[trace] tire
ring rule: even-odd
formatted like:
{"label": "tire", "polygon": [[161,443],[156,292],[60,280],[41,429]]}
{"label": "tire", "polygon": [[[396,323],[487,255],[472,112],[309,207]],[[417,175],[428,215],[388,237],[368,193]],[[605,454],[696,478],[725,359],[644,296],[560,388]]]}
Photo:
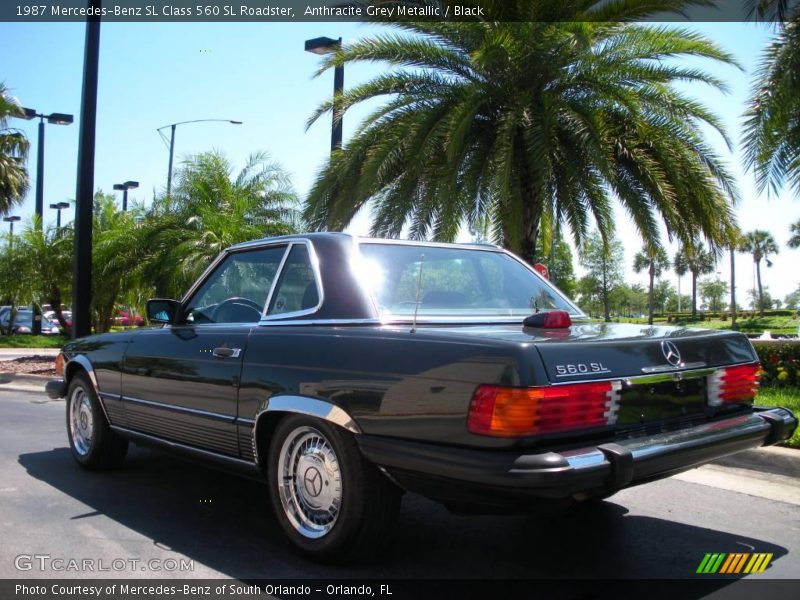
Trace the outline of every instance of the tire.
{"label": "tire", "polygon": [[111,429],[92,385],[85,373],[78,373],[69,383],[66,405],[66,421],[70,449],[74,459],[81,467],[91,470],[108,470],[120,466],[127,453],[128,441],[115,433]]}
{"label": "tire", "polygon": [[319,562],[340,563],[375,555],[390,534],[399,512],[402,491],[386,478],[375,466],[363,459],[352,434],[345,430],[321,420],[300,415],[292,415],[281,420],[276,427],[269,447],[268,470],[270,496],[277,519],[288,538],[301,553]]}

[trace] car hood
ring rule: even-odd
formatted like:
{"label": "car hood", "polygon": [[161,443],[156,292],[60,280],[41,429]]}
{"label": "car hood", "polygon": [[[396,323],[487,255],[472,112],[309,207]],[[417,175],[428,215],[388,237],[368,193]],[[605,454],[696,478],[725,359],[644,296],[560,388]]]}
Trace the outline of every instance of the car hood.
{"label": "car hood", "polygon": [[577,380],[640,376],[650,374],[721,366],[756,361],[757,357],[748,339],[742,333],[697,328],[611,323],[577,323],[566,329],[544,329],[523,327],[519,325],[494,325],[424,328],[428,332],[446,333],[455,337],[477,338],[520,345],[528,349],[529,357],[535,352],[541,358],[550,381],[559,383]]}

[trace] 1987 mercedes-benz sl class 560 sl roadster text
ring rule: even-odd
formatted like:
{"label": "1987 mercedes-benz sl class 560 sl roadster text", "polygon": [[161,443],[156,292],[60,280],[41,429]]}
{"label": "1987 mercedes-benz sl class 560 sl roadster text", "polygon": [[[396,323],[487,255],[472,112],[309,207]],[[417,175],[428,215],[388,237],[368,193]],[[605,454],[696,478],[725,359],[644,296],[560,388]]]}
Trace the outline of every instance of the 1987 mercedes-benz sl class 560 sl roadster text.
{"label": "1987 mercedes-benz sl class 560 sl roadster text", "polygon": [[67,343],[57,362],[60,379],[47,383],[50,397],[66,397],[66,421],[72,456],[85,469],[107,469],[122,463],[129,441],[150,444],[265,477],[276,516],[291,541],[303,552],[321,560],[339,560],[367,552],[385,538],[405,490],[421,493],[459,511],[521,511],[562,506],[607,496],[620,489],[673,474],[733,452],[779,442],[790,436],[798,421],[788,409],[753,407],[760,367],[750,342],[740,333],[669,327],[592,323],[568,298],[517,257],[494,246],[441,244],[354,238],[344,234],[319,233],[261,240],[235,246],[222,253],[181,300],[150,300],[147,311],[152,327],[88,337]]}

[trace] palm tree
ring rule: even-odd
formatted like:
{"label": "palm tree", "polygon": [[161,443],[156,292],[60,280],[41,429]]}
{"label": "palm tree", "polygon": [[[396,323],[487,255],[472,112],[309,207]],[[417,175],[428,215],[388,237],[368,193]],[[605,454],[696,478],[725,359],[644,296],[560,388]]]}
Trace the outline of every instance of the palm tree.
{"label": "palm tree", "polygon": [[218,152],[206,152],[189,158],[177,173],[177,183],[171,196],[157,199],[145,216],[144,244],[155,250],[143,268],[142,278],[154,285],[156,293],[173,297],[183,292],[223,249],[237,243],[263,237],[293,233],[302,229],[297,195],[293,190],[287,173],[263,152],[252,155],[243,169],[235,176],[228,160]]}
{"label": "palm tree", "polygon": [[653,325],[654,299],[654,282],[656,277],[660,277],[664,269],[669,268],[669,261],[665,251],[661,248],[653,248],[645,245],[642,250],[635,255],[633,267],[637,274],[647,269],[649,276],[648,301],[648,324]]}
{"label": "palm tree", "polygon": [[796,160],[800,152],[800,79],[797,75],[800,70],[800,5],[786,0],[758,0],[752,12],[756,20],[777,22],[777,34],[764,52],[757,73],[746,117],[744,137],[745,159],[746,167],[754,169],[760,191],[767,187],[776,194],[786,181],[800,195],[800,161]]}
{"label": "palm tree", "polygon": [[[394,237],[410,224],[409,237],[453,240],[464,220],[470,225],[489,215],[492,238],[532,261],[541,218],[556,205],[557,219],[568,224],[578,246],[585,240],[592,217],[605,237],[612,231],[611,192],[621,200],[645,241],[658,245],[660,219],[670,234],[687,243],[701,233],[713,244],[723,243],[717,223],[731,223],[730,199],[736,199],[733,178],[701,135],[701,123],[725,135],[715,114],[671,85],[679,81],[699,81],[724,90],[724,83],[696,66],[681,66],[673,59],[683,56],[702,57],[733,65],[734,59],[702,36],[689,30],[631,24],[647,15],[692,5],[695,0],[671,0],[610,2],[585,0],[576,15],[575,3],[508,1],[503,6],[519,18],[493,22],[460,22],[391,23],[406,34],[383,33],[340,48],[324,58],[318,73],[348,63],[387,62],[395,68],[322,104],[310,118],[309,125],[331,110],[336,116],[363,102],[384,98],[387,102],[371,113],[343,150],[332,153],[308,196],[305,214],[312,228],[344,228],[367,202],[374,202],[372,234]],[[599,20],[587,23],[587,13]]]}
{"label": "palm tree", "polygon": [[29,185],[29,179],[25,164],[29,143],[19,130],[8,128],[8,117],[21,116],[22,110],[16,100],[9,95],[6,87],[0,82],[0,214],[5,214],[15,204],[22,202]]}
{"label": "palm tree", "polygon": [[678,278],[677,293],[677,304],[678,312],[680,313],[682,309],[681,302],[681,279],[689,270],[685,254],[681,251],[677,251],[673,260],[673,268]]}
{"label": "palm tree", "polygon": [[794,223],[790,225],[790,230],[791,236],[788,242],[788,246],[791,248],[796,248],[800,247],[800,219]]}
{"label": "palm tree", "polygon": [[697,281],[699,276],[710,273],[714,270],[716,262],[714,254],[704,248],[703,244],[698,241],[691,245],[684,245],[675,258],[676,270],[679,264],[692,274],[692,319],[696,319],[697,313]]}
{"label": "palm tree", "polygon": [[730,238],[728,247],[730,258],[730,300],[731,322],[731,328],[737,330],[737,313],[736,290],[735,261],[735,255],[737,251],[741,251],[743,246],[744,240],[741,230],[736,226],[730,233]]}
{"label": "palm tree", "polygon": [[752,254],[754,262],[756,266],[759,308],[759,313],[763,318],[764,306],[764,301],[760,266],[762,258],[766,263],[767,267],[771,267],[772,263],[769,259],[769,254],[777,254],[779,250],[777,243],[772,235],[768,232],[760,230],[754,230],[746,234],[743,241],[742,250]]}

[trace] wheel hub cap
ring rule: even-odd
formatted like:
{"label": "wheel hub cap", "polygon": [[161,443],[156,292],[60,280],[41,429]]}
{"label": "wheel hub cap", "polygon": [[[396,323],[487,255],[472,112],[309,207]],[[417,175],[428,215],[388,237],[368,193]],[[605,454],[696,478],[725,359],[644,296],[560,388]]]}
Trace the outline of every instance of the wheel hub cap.
{"label": "wheel hub cap", "polygon": [[341,474],[337,457],[330,442],[318,431],[310,427],[301,427],[291,432],[284,442],[279,458],[278,472],[280,497],[285,514],[297,531],[306,537],[313,538],[322,537],[330,531],[337,520],[341,505],[342,495]]}

